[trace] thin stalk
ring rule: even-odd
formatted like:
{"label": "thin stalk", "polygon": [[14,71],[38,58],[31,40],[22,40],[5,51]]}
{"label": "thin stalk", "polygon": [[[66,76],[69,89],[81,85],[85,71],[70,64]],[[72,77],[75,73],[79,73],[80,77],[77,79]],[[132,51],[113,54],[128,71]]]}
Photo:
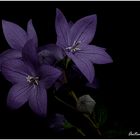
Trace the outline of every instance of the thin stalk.
{"label": "thin stalk", "polygon": [[[100,136],[101,136],[101,133],[99,129],[96,125],[96,121],[95,120],[95,124],[88,115],[84,114],[82,115],[87,118],[94,127],[94,129],[95,127],[97,131]],[[77,103],[78,103],[78,99],[76,95],[73,91],[71,91],[71,95],[72,95],[76,102]]]}
{"label": "thin stalk", "polygon": [[60,99],[59,97],[55,96],[54,96],[57,100],[64,104],[68,107],[76,111],[77,111],[74,107]]}
{"label": "thin stalk", "polygon": [[97,131],[100,136],[102,135],[99,129],[96,125],[91,119],[88,115],[84,114],[82,115],[87,118],[92,125],[93,127],[94,125],[94,129],[95,127]]}
{"label": "thin stalk", "polygon": [[[101,133],[99,129],[90,118],[88,115],[84,114],[82,115],[87,118],[90,122],[92,125],[93,127],[94,125],[94,129],[95,127],[97,131],[100,136],[101,136]],[[78,110],[74,108],[74,107],[60,99],[59,97],[55,96],[54,96],[57,100],[64,104],[68,107],[76,111]],[[78,132],[80,131],[78,127]],[[77,130],[77,127],[73,126],[76,128]]]}
{"label": "thin stalk", "polygon": [[[70,108],[77,111],[74,107],[69,104],[68,104],[56,96],[54,96],[57,100],[64,104]],[[83,136],[86,136],[84,132],[79,128],[73,125],[72,125],[77,131],[78,132]]]}
{"label": "thin stalk", "polygon": [[[88,115],[84,114],[82,115],[86,118],[87,118],[94,128],[96,128],[97,131],[100,136],[102,135],[99,129],[96,125],[91,119]],[[70,108],[76,111],[78,110],[74,108],[74,107],[67,103],[62,100],[56,96],[54,96],[56,99]],[[67,75],[66,71],[68,66],[68,63],[69,61],[67,57],[65,59],[65,68],[64,75],[66,84],[67,82]],[[78,99],[76,95],[76,94],[72,91],[70,92],[74,99],[75,99],[76,103],[78,103]],[[74,126],[78,132],[82,134],[84,136],[86,135],[81,131],[82,130]]]}
{"label": "thin stalk", "polygon": [[70,93],[75,100],[77,104],[78,103],[78,99],[75,93],[73,92],[75,91],[70,91]]}
{"label": "thin stalk", "polygon": [[75,127],[78,132],[83,136],[86,136],[84,132],[80,129],[76,127]]}

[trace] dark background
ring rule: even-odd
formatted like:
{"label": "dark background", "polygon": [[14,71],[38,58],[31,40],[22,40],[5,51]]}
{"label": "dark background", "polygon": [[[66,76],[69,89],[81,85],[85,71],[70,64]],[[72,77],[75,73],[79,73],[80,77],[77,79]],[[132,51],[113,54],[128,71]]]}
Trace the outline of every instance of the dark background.
{"label": "dark background", "polygon": [[[92,14],[97,14],[97,28],[94,40],[93,39],[92,44],[96,44],[98,46],[107,48],[107,51],[112,57],[115,63],[106,65],[95,65],[96,74],[100,82],[100,88],[96,95],[97,101],[101,102],[108,110],[108,118],[105,126],[102,131],[111,130],[122,132],[121,134],[115,134],[110,137],[113,138],[126,138],[129,132],[129,131],[136,132],[140,132],[140,100],[139,96],[140,92],[139,87],[139,78],[140,50],[139,52],[140,44],[140,2],[0,2],[0,20],[4,19],[16,23],[25,29],[26,29],[27,23],[29,19],[32,19],[35,28],[37,32],[40,46],[49,43],[55,43],[56,39],[55,28],[54,24],[56,8],[59,8],[64,14],[68,20],[75,21],[85,16]],[[7,95],[11,85],[8,81],[7,82],[1,74],[0,76],[0,138],[58,138],[51,131],[47,129],[46,124],[46,120],[36,116],[29,108],[27,104],[18,110],[14,111],[10,110],[6,105],[6,101]],[[10,48],[7,43],[4,37],[2,32],[2,28],[0,28],[0,53],[9,48]],[[55,108],[53,103],[51,107],[51,101],[49,101],[49,108]],[[64,137],[66,138],[70,138],[70,134]],[[105,136],[106,139],[110,136]],[[90,137],[94,139],[94,136]]]}

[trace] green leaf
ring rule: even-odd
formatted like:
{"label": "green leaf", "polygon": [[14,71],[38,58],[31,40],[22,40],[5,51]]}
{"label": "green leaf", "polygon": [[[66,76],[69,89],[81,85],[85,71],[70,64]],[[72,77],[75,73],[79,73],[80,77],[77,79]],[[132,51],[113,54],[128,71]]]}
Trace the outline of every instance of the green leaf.
{"label": "green leaf", "polygon": [[65,128],[63,129],[68,129],[73,128],[73,125],[67,121],[65,121],[63,127]]}
{"label": "green leaf", "polygon": [[[99,109],[98,107],[97,114],[98,125],[101,126],[106,122],[107,118],[107,111],[105,107],[100,107]],[[93,117],[94,117],[94,116],[93,115]]]}
{"label": "green leaf", "polygon": [[67,121],[65,121],[63,126],[65,130],[66,129],[75,128],[77,132],[81,134],[83,136],[85,136],[84,132],[79,128],[73,125]]}

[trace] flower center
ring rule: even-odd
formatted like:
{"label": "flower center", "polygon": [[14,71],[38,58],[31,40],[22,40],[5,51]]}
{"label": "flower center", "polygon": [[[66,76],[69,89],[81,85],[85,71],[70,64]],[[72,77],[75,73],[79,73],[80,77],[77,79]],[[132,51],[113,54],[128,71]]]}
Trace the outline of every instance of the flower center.
{"label": "flower center", "polygon": [[80,47],[79,49],[81,41],[76,42],[75,40],[73,44],[73,45],[64,49],[69,52],[75,53],[75,52],[80,50]]}
{"label": "flower center", "polygon": [[30,84],[38,85],[39,83],[39,77],[35,76],[37,77],[35,77],[28,75],[26,78],[27,82],[32,83]]}

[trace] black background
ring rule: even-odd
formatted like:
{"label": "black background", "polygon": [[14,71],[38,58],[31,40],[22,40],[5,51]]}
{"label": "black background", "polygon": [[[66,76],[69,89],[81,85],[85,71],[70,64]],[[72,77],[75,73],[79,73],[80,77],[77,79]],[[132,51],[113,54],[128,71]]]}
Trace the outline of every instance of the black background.
{"label": "black background", "polygon": [[[34,25],[37,32],[40,46],[49,43],[55,43],[56,39],[55,28],[54,24],[56,8],[59,8],[64,14],[68,20],[75,21],[85,16],[93,14],[97,14],[97,28],[94,40],[93,39],[92,44],[107,48],[107,52],[111,55],[114,61],[113,64],[95,66],[96,74],[100,81],[100,90],[99,95],[96,95],[101,103],[107,107],[109,113],[108,118],[106,125],[104,129],[106,130],[111,129],[119,130],[123,129],[126,133],[123,134],[119,137],[123,138],[128,136],[129,131],[138,132],[140,133],[140,106],[139,89],[140,85],[139,78],[140,50],[139,52],[140,44],[140,2],[0,2],[0,20],[4,19],[16,23],[25,29],[26,29],[27,23],[29,19],[32,19]],[[27,104],[18,110],[14,111],[7,108],[6,103],[6,98],[11,85],[8,81],[7,82],[1,74],[0,79],[0,138],[55,138],[55,136],[52,132],[47,129],[46,124],[46,120],[36,116],[29,108]],[[0,28],[0,52],[2,52],[9,48],[9,47],[4,37],[2,32],[2,28]],[[49,102],[49,108],[53,107]],[[70,138],[69,134],[66,138]],[[116,138],[117,136],[111,137]]]}

